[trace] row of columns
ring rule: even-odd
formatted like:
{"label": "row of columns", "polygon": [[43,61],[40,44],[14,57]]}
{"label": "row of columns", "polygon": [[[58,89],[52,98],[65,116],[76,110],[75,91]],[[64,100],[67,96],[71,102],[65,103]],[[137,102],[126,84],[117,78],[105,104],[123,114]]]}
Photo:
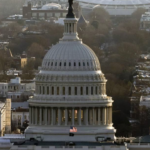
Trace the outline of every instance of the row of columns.
{"label": "row of columns", "polygon": [[76,27],[77,29],[77,23],[65,23],[64,29],[65,33],[76,33],[77,32]]}
{"label": "row of columns", "polygon": [[98,94],[104,95],[106,94],[106,90],[105,83],[104,83],[99,86],[89,86],[91,85],[85,86],[52,86],[40,85],[36,85],[36,94],[49,95],[100,95]]}
{"label": "row of columns", "polygon": [[53,126],[54,125],[59,125],[57,126],[63,125],[67,126],[68,125],[77,125],[81,126],[82,125],[88,126],[89,125],[108,125],[112,123],[112,107],[88,108],[63,108],[57,107],[59,108],[53,107],[30,107],[29,109],[30,125],[49,125]]}

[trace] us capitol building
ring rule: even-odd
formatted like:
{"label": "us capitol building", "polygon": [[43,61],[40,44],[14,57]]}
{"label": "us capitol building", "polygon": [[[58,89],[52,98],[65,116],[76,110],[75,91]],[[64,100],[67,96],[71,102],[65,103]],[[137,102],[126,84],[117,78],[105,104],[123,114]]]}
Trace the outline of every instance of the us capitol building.
{"label": "us capitol building", "polygon": [[[96,150],[94,149],[103,150],[127,150],[126,146],[122,145],[117,146],[112,142],[109,143],[101,142],[105,139],[109,139],[110,141],[114,141],[115,137],[115,130],[112,123],[112,105],[113,101],[112,98],[106,95],[106,80],[101,70],[99,61],[93,50],[83,43],[81,39],[79,39],[77,32],[77,20],[73,13],[72,4],[72,0],[69,0],[69,6],[68,13],[65,20],[64,33],[63,38],[59,42],[59,43],[52,47],[45,56],[42,63],[39,74],[36,77],[36,93],[33,97],[29,99],[29,108],[30,124],[25,133],[25,137],[24,141],[20,142],[16,139],[17,142],[11,143],[8,141],[3,142],[4,139],[0,138],[0,149],[23,150],[40,150],[68,149],[85,150],[89,149]],[[70,130],[70,126],[76,127],[77,129],[73,136],[69,136]]]}
{"label": "us capitol building", "polygon": [[34,97],[28,101],[30,106],[29,112],[30,120],[30,125],[26,131],[26,139],[31,137],[36,138],[40,135],[44,141],[50,140],[55,141],[65,141],[69,138],[69,134],[70,126],[74,126],[77,127],[77,132],[73,138],[72,136],[72,141],[96,141],[96,137],[97,138],[101,137],[114,139],[115,130],[112,125],[112,105],[113,101],[112,98],[106,95],[106,80],[104,75],[101,70],[99,61],[93,50],[86,45],[82,43],[82,40],[78,38],[77,29],[77,20],[71,12],[65,20],[64,35],[62,39],[60,39],[59,43],[52,47],[45,56],[42,63],[39,74],[36,77],[36,93]]}

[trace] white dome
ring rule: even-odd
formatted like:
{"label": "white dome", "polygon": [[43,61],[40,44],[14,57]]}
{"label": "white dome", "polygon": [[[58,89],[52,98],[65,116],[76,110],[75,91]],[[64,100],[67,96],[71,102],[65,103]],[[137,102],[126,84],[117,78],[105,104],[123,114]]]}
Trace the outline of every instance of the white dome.
{"label": "white dome", "polygon": [[64,42],[64,41],[57,44],[50,49],[46,55],[43,60],[42,66],[42,70],[94,70],[100,70],[100,65],[99,61],[97,57],[91,48],[81,42],[77,41],[71,42],[68,41]]}
{"label": "white dome", "polygon": [[43,5],[41,9],[44,10],[52,10],[61,9],[61,5],[54,3],[49,3],[45,5]]}

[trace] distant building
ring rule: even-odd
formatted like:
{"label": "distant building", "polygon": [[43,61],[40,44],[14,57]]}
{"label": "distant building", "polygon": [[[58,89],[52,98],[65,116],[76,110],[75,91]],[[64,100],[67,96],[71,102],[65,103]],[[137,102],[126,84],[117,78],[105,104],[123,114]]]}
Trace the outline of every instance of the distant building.
{"label": "distant building", "polygon": [[6,133],[10,133],[11,131],[11,99],[6,99],[5,102],[0,102],[0,135],[3,136],[5,132]]}
{"label": "distant building", "polygon": [[[30,2],[26,5],[28,6],[23,6],[23,18],[32,19],[46,20],[50,20],[52,18],[62,18],[66,17],[67,11],[68,13],[67,7],[65,7],[59,4],[55,3],[48,3],[42,6],[38,7],[32,7],[31,3]],[[78,3],[76,3],[74,4],[75,12],[76,16],[78,17],[79,10],[79,6]]]}
{"label": "distant building", "polygon": [[140,21],[140,28],[141,30],[145,30],[150,32],[150,12],[144,12],[146,13],[142,14]]}
{"label": "distant building", "polygon": [[3,97],[7,97],[12,99],[12,101],[24,101],[28,100],[28,99],[31,95],[32,97],[35,91],[35,82],[34,80],[28,81],[21,81],[21,78],[19,77],[14,78],[16,79],[11,79],[9,83],[7,83],[1,82],[0,85],[0,96]]}

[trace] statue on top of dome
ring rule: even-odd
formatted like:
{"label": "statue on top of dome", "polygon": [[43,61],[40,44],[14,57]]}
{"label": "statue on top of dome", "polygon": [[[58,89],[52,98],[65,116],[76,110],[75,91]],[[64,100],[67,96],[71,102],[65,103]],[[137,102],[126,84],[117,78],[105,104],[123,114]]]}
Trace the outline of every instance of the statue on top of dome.
{"label": "statue on top of dome", "polygon": [[67,13],[66,18],[75,18],[75,14],[73,13],[73,9],[72,4],[73,6],[73,0],[68,0],[69,6],[68,11],[68,15]]}

